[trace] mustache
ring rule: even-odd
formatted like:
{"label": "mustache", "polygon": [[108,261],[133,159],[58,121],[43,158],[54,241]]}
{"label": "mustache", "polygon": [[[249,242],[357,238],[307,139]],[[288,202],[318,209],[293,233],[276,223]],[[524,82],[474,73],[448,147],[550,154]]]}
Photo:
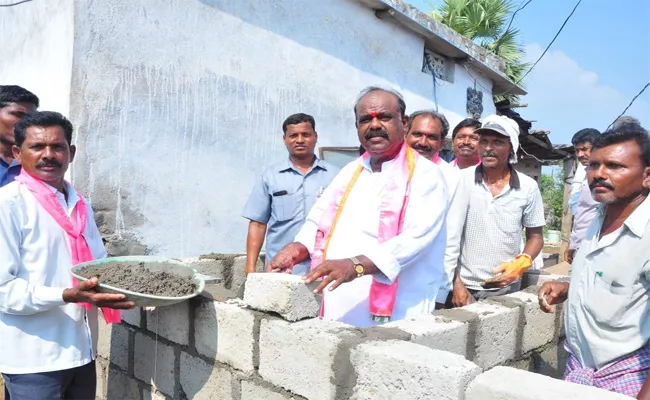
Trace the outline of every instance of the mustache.
{"label": "mustache", "polygon": [[56,161],[49,160],[47,161],[41,161],[37,162],[35,166],[36,168],[47,167],[58,167],[59,169],[63,165]]}
{"label": "mustache", "polygon": [[416,150],[428,151],[430,151],[432,150],[430,146],[424,146],[417,144],[411,147]]}
{"label": "mustache", "polygon": [[609,182],[605,180],[601,179],[595,179],[589,184],[589,188],[592,190],[597,187],[603,187],[611,190],[615,190],[615,187]]}
{"label": "mustache", "polygon": [[481,157],[484,158],[488,157],[499,158],[498,154],[496,154],[495,152],[487,151],[486,151],[481,153]]}
{"label": "mustache", "polygon": [[459,149],[466,148],[474,149],[475,147],[474,145],[470,144],[462,144],[458,146]]}
{"label": "mustache", "polygon": [[384,129],[377,129],[375,130],[368,130],[364,136],[365,140],[369,140],[375,137],[381,137],[388,140],[389,136],[388,132]]}

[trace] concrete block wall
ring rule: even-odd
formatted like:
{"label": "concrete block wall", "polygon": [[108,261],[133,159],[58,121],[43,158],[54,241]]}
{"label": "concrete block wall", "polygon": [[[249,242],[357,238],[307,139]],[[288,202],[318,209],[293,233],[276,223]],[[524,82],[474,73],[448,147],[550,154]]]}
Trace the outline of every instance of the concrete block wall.
{"label": "concrete block wall", "polygon": [[562,376],[565,355],[560,344],[561,320],[558,315],[543,314],[536,306],[535,288],[455,310],[438,311],[433,314],[368,329],[358,329],[345,324],[312,317],[318,313],[318,301],[300,279],[291,275],[258,273],[249,275],[245,293],[234,268],[243,268],[243,264],[235,262],[237,256],[215,255],[190,260],[203,273],[223,278],[223,285],[209,285],[204,293],[191,301],[153,310],[137,309],[124,313],[122,324],[106,325],[100,320],[100,336],[97,349],[98,399],[198,399],[269,400],[408,399],[539,399],[537,390],[549,390],[559,398],[620,398],[600,390],[574,385],[552,378]]}

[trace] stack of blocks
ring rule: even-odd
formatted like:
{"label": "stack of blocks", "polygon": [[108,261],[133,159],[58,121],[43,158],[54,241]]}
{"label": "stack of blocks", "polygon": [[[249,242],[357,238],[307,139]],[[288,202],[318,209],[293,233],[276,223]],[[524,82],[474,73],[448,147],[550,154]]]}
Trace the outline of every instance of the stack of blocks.
{"label": "stack of blocks", "polygon": [[375,328],[359,329],[341,323],[318,319],[319,301],[299,277],[293,275],[256,273],[248,275],[243,292],[243,261],[241,256],[189,260],[203,273],[224,279],[225,286],[209,286],[206,292],[191,301],[146,312],[139,309],[123,312],[123,324],[106,325],[101,321],[97,366],[99,399],[199,399],[270,400],[307,399],[321,400],[348,399],[465,399],[469,400],[565,398],[578,399],[621,399],[625,397],[597,389],[576,385],[536,373],[561,377],[565,355],[560,343],[562,329],[559,314],[545,314],[539,310],[534,289],[474,304],[460,309],[441,311],[416,318],[393,322]]}

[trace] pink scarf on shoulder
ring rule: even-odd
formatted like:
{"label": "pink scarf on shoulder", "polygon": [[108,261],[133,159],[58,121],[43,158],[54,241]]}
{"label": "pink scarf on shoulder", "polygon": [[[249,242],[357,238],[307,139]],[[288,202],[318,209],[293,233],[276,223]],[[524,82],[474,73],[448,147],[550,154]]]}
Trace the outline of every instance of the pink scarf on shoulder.
{"label": "pink scarf on shoulder", "polygon": [[[405,142],[396,158],[395,165],[390,171],[391,176],[387,179],[388,183],[385,189],[380,208],[378,239],[379,243],[385,242],[402,232],[404,215],[409,198],[411,180],[418,155]],[[370,156],[367,152],[355,161],[358,165],[346,188],[342,186],[335,189],[331,202],[323,213],[316,236],[315,246],[311,259],[311,269],[315,268],[325,260],[328,246],[337,223],[349,195],[364,167],[363,163]],[[393,311],[398,285],[398,277],[393,284],[384,284],[373,278],[369,295],[369,303],[371,320],[382,322],[389,321]],[[324,300],[321,309],[321,317],[324,313]]]}
{"label": "pink scarf on shoulder", "polygon": [[439,154],[439,152],[435,154],[435,155],[431,160],[434,164],[439,165],[442,160],[442,159]]}
{"label": "pink scarf on shoulder", "polygon": [[[82,196],[77,192],[79,199],[74,208],[69,218],[60,203],[54,192],[46,184],[30,175],[23,169],[15,180],[26,186],[39,203],[67,234],[70,242],[70,250],[73,266],[83,262],[92,261],[94,258],[83,235],[85,229],[88,216],[85,202]],[[121,322],[121,318],[119,310],[107,308],[102,308],[102,312],[106,323],[117,323]],[[90,308],[90,304],[80,303],[86,309]],[[76,285],[76,279],[72,278],[72,284]]]}

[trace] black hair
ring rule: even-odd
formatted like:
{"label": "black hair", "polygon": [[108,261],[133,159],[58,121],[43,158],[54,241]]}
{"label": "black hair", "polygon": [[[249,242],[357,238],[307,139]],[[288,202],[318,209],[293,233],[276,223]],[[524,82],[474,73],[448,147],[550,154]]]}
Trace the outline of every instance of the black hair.
{"label": "black hair", "polygon": [[45,127],[60,126],[63,130],[67,141],[70,146],[72,139],[73,127],[70,121],[58,112],[46,111],[41,112],[35,112],[27,114],[16,123],[14,128],[15,140],[15,145],[21,147],[26,137],[27,128],[35,126],[40,127]]}
{"label": "black hair", "polygon": [[364,145],[360,145],[359,148],[359,155],[362,156],[366,151],[366,149],[362,146]]}
{"label": "black hair", "polygon": [[629,141],[635,141],[639,147],[641,151],[642,162],[645,167],[650,167],[650,137],[647,130],[636,124],[623,124],[615,129],[611,129],[596,137],[596,138],[592,143],[592,151],[601,148]]}
{"label": "black hair", "polygon": [[31,92],[19,86],[13,85],[0,85],[0,108],[6,107],[12,103],[17,103],[21,102],[33,104],[37,109],[39,106],[39,100],[37,96]]}
{"label": "black hair", "polygon": [[389,93],[396,97],[401,117],[404,117],[406,114],[406,105],[402,94],[392,89],[375,86],[371,86],[362,90],[357,97],[354,107],[354,114],[357,118],[357,109],[358,105],[365,96],[372,92],[379,91]]}
{"label": "black hair", "polygon": [[436,119],[440,122],[441,126],[441,133],[442,139],[446,138],[449,131],[449,124],[445,116],[442,114],[433,110],[421,110],[414,112],[410,115],[408,124],[407,128],[407,132],[411,130],[412,124],[415,119],[419,116],[425,115]]}
{"label": "black hair", "polygon": [[482,126],[481,122],[476,119],[470,118],[466,118],[459,123],[455,126],[452,132],[452,139],[454,139],[460,129],[468,127],[474,127],[472,128],[478,129]]}
{"label": "black hair", "polygon": [[586,128],[581,130],[574,134],[571,141],[574,147],[581,143],[589,143],[593,144],[597,137],[600,136],[600,132],[596,129],[590,128]]}
{"label": "black hair", "polygon": [[624,115],[619,117],[613,122],[611,130],[612,129],[616,129],[621,126],[627,124],[635,124],[640,126],[641,125],[640,121],[636,118],[631,116]]}
{"label": "black hair", "polygon": [[294,125],[306,122],[309,122],[315,131],[315,122],[314,118],[310,115],[302,113],[296,113],[286,118],[282,125],[283,132],[286,133],[288,125]]}

